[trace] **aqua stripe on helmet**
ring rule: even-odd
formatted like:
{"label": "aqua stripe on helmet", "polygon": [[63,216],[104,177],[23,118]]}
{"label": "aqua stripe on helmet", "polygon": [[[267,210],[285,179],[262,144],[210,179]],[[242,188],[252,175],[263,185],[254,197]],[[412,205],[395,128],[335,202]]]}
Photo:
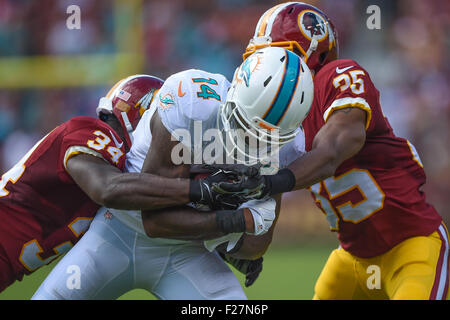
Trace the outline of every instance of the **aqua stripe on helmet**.
{"label": "aqua stripe on helmet", "polygon": [[295,54],[285,49],[286,55],[286,66],[281,84],[276,96],[271,106],[270,106],[263,119],[264,120],[274,125],[278,125],[281,120],[288,109],[292,99],[294,95],[300,73],[300,58]]}

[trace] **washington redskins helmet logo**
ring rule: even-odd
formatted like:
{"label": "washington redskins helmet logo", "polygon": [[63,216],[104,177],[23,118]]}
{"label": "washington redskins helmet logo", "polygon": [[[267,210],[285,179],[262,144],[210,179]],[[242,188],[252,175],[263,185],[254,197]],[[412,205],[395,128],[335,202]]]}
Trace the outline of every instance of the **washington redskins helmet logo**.
{"label": "washington redskins helmet logo", "polygon": [[321,10],[311,5],[301,2],[286,2],[270,8],[262,15],[258,21],[253,38],[250,41],[243,56],[244,60],[257,50],[266,46],[274,46],[281,47],[294,52],[302,57],[312,71],[317,73],[325,64],[337,59],[339,50],[337,31],[332,22]]}
{"label": "washington redskins helmet logo", "polygon": [[325,39],[328,35],[328,30],[327,26],[328,24],[325,19],[316,12],[309,10],[303,10],[298,16],[298,24],[301,31],[306,38],[311,41],[314,36],[318,41]]}

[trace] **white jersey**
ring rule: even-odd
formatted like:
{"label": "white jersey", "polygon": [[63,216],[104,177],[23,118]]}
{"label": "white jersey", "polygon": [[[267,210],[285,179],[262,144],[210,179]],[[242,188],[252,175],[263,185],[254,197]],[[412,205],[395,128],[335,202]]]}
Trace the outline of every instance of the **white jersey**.
{"label": "white jersey", "polygon": [[305,152],[305,136],[303,130],[299,130],[299,132],[295,138],[295,139],[291,141],[282,147],[279,151],[279,158],[280,168],[286,167],[298,158],[302,156]]}
{"label": "white jersey", "polygon": [[[163,124],[172,135],[176,139],[191,147],[193,141],[187,141],[186,137],[201,138],[194,132],[196,123],[201,125],[203,133],[208,129],[216,127],[216,119],[219,106],[225,101],[227,92],[230,85],[229,81],[221,74],[215,74],[195,69],[191,69],[173,75],[168,78],[155,97],[150,107],[143,115],[136,129],[133,133],[133,144],[127,156],[125,171],[131,172],[141,172],[142,167],[151,143],[152,138],[150,122],[154,113],[158,112]],[[145,235],[140,211],[134,211],[110,209],[111,213],[131,228]],[[161,239],[162,242],[179,243],[184,241],[177,240]]]}
{"label": "white jersey", "polygon": [[[223,75],[218,74],[214,74],[199,70],[193,69],[178,73],[168,78],[159,92],[159,98],[151,105],[156,105],[162,122],[172,136],[184,144],[189,147],[193,146],[202,136],[208,129],[217,129],[217,115],[219,106],[225,102],[230,83]],[[196,128],[195,125],[200,125],[200,128]]]}

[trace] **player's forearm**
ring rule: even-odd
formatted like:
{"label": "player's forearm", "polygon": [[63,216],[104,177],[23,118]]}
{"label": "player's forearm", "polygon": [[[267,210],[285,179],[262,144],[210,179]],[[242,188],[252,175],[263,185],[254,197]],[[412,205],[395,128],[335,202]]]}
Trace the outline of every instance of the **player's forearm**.
{"label": "player's forearm", "polygon": [[175,207],[162,210],[142,212],[142,219],[145,231],[149,237],[160,238],[165,238],[183,240],[207,240],[225,235],[218,230],[215,219],[215,212],[199,212],[193,209],[186,207]]}
{"label": "player's forearm", "polygon": [[303,189],[321,181],[333,175],[340,164],[336,153],[332,150],[324,148],[317,148],[305,154],[287,167],[295,175],[295,185],[293,190]]}
{"label": "player's forearm", "polygon": [[268,195],[272,196],[308,187],[333,175],[338,165],[333,153],[331,153],[328,149],[324,148],[325,149],[316,149],[303,155],[292,163],[286,168],[279,170],[277,174],[273,175],[264,176],[265,189]]}
{"label": "player's forearm", "polygon": [[155,175],[136,173],[123,173],[117,168],[109,164],[102,159],[91,155],[82,154],[71,157],[67,162],[66,169],[78,186],[94,201],[100,205],[116,209],[133,210],[148,210],[185,204],[189,202],[189,179],[166,178]]}
{"label": "player's forearm", "polygon": [[267,250],[271,242],[272,238],[271,234],[267,234],[260,236],[256,236],[245,234],[242,237],[242,244],[238,251],[237,251],[229,255],[233,257],[239,259],[251,260],[255,260],[263,256]]}
{"label": "player's forearm", "polygon": [[[200,212],[190,207],[182,206],[153,211],[142,211],[142,218],[144,229],[147,235],[154,238],[166,238],[182,240],[208,240],[220,237],[232,232],[253,232],[254,224],[250,211],[246,210],[238,211],[240,210],[226,212],[222,211]],[[221,223],[225,221],[218,216],[221,214],[226,217],[234,218]]]}
{"label": "player's forearm", "polygon": [[185,204],[189,202],[189,179],[171,179],[148,174],[136,173],[116,174],[109,178],[107,184],[102,193],[101,198],[102,205],[110,208],[132,210],[153,210]]}
{"label": "player's forearm", "polygon": [[360,151],[365,142],[365,112],[355,108],[347,109],[343,109],[344,112],[335,112],[327,123],[317,134],[313,142],[312,150],[306,153],[288,166],[287,170],[280,170],[280,174],[283,175],[283,179],[278,178],[277,182],[272,184],[278,193],[305,188],[308,187],[325,179],[334,175],[338,167],[346,160],[353,156]]}

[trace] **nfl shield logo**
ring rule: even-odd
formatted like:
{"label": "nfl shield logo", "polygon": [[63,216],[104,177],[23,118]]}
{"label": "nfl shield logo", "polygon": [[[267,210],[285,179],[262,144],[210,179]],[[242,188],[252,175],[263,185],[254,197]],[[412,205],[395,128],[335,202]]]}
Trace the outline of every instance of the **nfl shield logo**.
{"label": "nfl shield logo", "polygon": [[104,218],[107,220],[108,220],[112,219],[113,215],[108,211],[107,210],[104,214]]}

